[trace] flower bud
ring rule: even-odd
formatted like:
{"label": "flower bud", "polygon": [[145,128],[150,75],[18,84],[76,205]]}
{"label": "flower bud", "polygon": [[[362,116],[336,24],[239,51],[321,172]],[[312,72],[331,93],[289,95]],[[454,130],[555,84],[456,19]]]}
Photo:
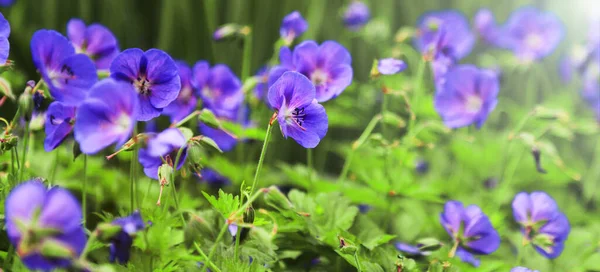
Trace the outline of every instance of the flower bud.
{"label": "flower bud", "polygon": [[27,122],[30,118],[33,110],[33,102],[31,94],[28,93],[30,92],[25,92],[20,96],[18,101],[22,116],[24,117]]}
{"label": "flower bud", "polygon": [[121,226],[109,223],[102,223],[98,225],[96,229],[96,233],[98,240],[104,242],[108,242],[116,236],[122,230]]}
{"label": "flower bud", "polygon": [[66,245],[53,239],[47,239],[42,242],[39,249],[42,256],[49,258],[58,258],[69,259],[73,257],[74,253],[72,249]]}
{"label": "flower bud", "polygon": [[0,138],[0,153],[11,150],[13,148],[17,146],[18,141],[18,137],[14,135],[10,134],[5,134],[7,135],[2,135],[1,134],[2,138]]}
{"label": "flower bud", "polygon": [[188,161],[195,164],[199,163],[202,158],[203,156],[204,158],[204,151],[201,145],[195,141],[192,141],[188,147],[188,152],[187,161]]}
{"label": "flower bud", "polygon": [[266,203],[276,209],[281,210],[288,210],[293,209],[293,205],[281,191],[275,186],[270,186],[272,187],[267,188],[264,197]]}
{"label": "flower bud", "polygon": [[213,34],[213,39],[216,41],[220,41],[225,39],[234,38],[238,35],[241,34],[240,31],[243,27],[237,24],[227,24],[218,28]]}
{"label": "flower bud", "polygon": [[158,169],[158,177],[161,184],[162,185],[168,185],[171,183],[171,179],[173,172],[174,171],[172,166],[168,164],[162,164]]}
{"label": "flower bud", "polygon": [[356,253],[358,249],[356,246],[348,245],[341,247],[340,251],[345,254],[350,254],[352,255]]}

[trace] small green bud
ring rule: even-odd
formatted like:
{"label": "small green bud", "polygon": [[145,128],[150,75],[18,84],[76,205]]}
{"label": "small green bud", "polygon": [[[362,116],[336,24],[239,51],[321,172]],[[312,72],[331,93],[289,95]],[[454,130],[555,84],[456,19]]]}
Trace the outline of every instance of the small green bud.
{"label": "small green bud", "polygon": [[341,252],[345,254],[350,254],[352,255],[356,253],[358,249],[356,246],[348,245],[346,245],[340,249]]}
{"label": "small green bud", "polygon": [[24,94],[21,94],[18,101],[22,116],[23,116],[28,122],[31,117],[31,116],[33,109],[33,99],[30,93],[26,92],[22,93]]}
{"label": "small green bud", "polygon": [[100,223],[96,228],[96,233],[98,240],[104,242],[108,242],[121,232],[122,228],[121,226],[112,224],[110,223]]}
{"label": "small green bud", "polygon": [[177,130],[178,128],[183,135],[186,140],[187,141],[188,141],[192,138],[194,133],[189,128],[183,127],[178,127]]}
{"label": "small green bud", "polygon": [[276,209],[281,210],[289,210],[293,209],[293,205],[283,193],[275,186],[270,186],[270,187],[266,189],[265,188],[266,192],[264,195],[265,202],[270,206],[271,206]]}
{"label": "small green bud", "polygon": [[250,206],[246,209],[246,211],[243,215],[243,222],[246,223],[250,224],[254,223],[255,213],[254,207]]}
{"label": "small green bud", "polygon": [[223,153],[223,152],[219,147],[217,143],[211,138],[201,135],[202,136],[197,136],[193,138],[194,141],[202,145],[202,146],[211,148],[221,153]]}
{"label": "small green bud", "polygon": [[0,138],[0,151],[8,151],[17,146],[18,141],[18,137],[14,135],[10,134],[6,134],[8,135],[3,135],[3,138]]}
{"label": "small green bud", "polygon": [[5,96],[12,100],[14,100],[15,99],[10,82],[3,78],[0,78],[0,96]]}
{"label": "small green bud", "polygon": [[40,252],[42,256],[49,258],[71,258],[75,255],[72,249],[66,245],[56,240],[52,239],[45,239],[40,246]]}
{"label": "small green bud", "polygon": [[169,185],[171,182],[171,178],[174,170],[173,167],[167,164],[163,164],[159,167],[158,171],[158,175],[159,181],[161,184],[162,185]]}
{"label": "small green bud", "polygon": [[193,141],[189,144],[188,149],[188,153],[187,160],[192,163],[196,164],[200,162],[203,156],[204,157],[205,156],[204,151],[202,147],[198,142]]}

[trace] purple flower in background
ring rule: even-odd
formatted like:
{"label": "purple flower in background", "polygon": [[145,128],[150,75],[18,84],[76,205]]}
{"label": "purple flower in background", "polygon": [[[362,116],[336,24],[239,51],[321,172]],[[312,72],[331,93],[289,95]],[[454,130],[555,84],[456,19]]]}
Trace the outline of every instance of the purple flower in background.
{"label": "purple flower in background", "polygon": [[12,5],[13,5],[16,0],[0,0],[0,6],[3,7],[8,7]]}
{"label": "purple flower in background", "polygon": [[254,90],[254,96],[259,100],[266,100],[267,95],[268,91],[268,84],[269,68],[270,67],[264,66],[258,70],[256,75],[255,76],[256,80],[257,78],[257,83]]}
{"label": "purple flower in background", "polygon": [[416,161],[415,166],[415,170],[420,174],[424,174],[428,172],[429,170],[429,163],[426,161],[422,159],[420,159]]}
{"label": "purple flower in background", "polygon": [[358,1],[353,1],[348,7],[345,12],[343,17],[344,25],[351,30],[355,31],[359,29],[365,25],[369,21],[370,17],[370,12],[368,7],[365,3]]}
{"label": "purple flower in background", "polygon": [[116,261],[121,264],[127,263],[130,257],[130,249],[133,243],[133,240],[138,232],[142,230],[146,227],[144,222],[139,211],[135,211],[129,216],[115,219],[112,223],[113,225],[117,225],[121,227],[121,231],[117,235],[111,239],[110,250],[110,262],[114,262]]}
{"label": "purple flower in background", "polygon": [[199,61],[193,66],[192,84],[196,89],[200,98],[202,99],[204,106],[214,112],[216,116],[231,119],[236,119],[238,110],[242,104],[244,99],[244,95],[241,82],[236,75],[232,72],[228,66],[221,64],[217,64],[211,68],[208,62],[204,61]]}
{"label": "purple flower in background", "polygon": [[203,168],[200,172],[200,173],[199,177],[201,181],[205,182],[212,186],[218,187],[222,187],[231,184],[231,181],[227,178],[223,176],[213,169],[209,168]]}
{"label": "purple flower in background", "polygon": [[285,138],[291,137],[302,146],[306,148],[314,148],[326,134],[328,129],[328,118],[323,106],[319,104],[315,98],[315,88],[308,78],[297,72],[286,72],[269,88],[268,99],[271,106],[278,111],[277,119],[279,123],[281,131]]}
{"label": "purple flower in background", "polygon": [[360,213],[365,214],[369,212],[372,208],[372,206],[365,204],[359,204],[358,207]]}
{"label": "purple flower in background", "polygon": [[577,72],[578,73],[586,70],[586,64],[589,64],[590,60],[593,56],[584,46],[579,45],[575,45],[568,51],[566,55],[562,57],[559,63],[559,74],[561,79],[564,83],[568,83],[572,78],[574,73]]}
{"label": "purple flower in background", "polygon": [[[10,48],[10,44],[8,38],[10,34],[11,30],[9,22],[7,21],[2,13],[0,13],[0,65],[5,65],[8,59]],[[2,5],[1,1],[0,5]]]}
{"label": "purple flower in background", "polygon": [[92,24],[86,27],[85,23],[80,19],[74,18],[69,21],[67,25],[67,34],[77,53],[82,53],[87,55],[92,59],[95,64],[97,69],[108,69],[114,58],[118,55],[120,51],[117,40],[112,32],[104,26],[99,24]]}
{"label": "purple flower in background", "polygon": [[83,54],[76,54],[75,50],[68,40],[59,33],[52,30],[38,30],[33,35],[30,45],[33,61],[36,67],[41,74],[52,96],[57,100],[69,105],[75,106],[82,102],[87,95],[89,89],[97,80],[97,73],[96,68],[90,58]]}
{"label": "purple flower in background", "polygon": [[181,89],[177,98],[172,102],[163,110],[163,114],[170,116],[172,122],[174,123],[181,120],[194,111],[196,107],[197,101],[191,81],[192,77],[192,71],[186,63],[182,61],[177,61],[176,64],[178,68],[181,84]]}
{"label": "purple flower in background", "polygon": [[559,209],[554,199],[544,192],[533,192],[529,194],[522,192],[516,195],[512,203],[513,213],[515,219],[521,226],[521,230],[526,240],[531,242],[539,253],[548,258],[552,259],[558,257],[562,252],[564,248],[564,244],[570,232],[570,226],[567,218]]}
{"label": "purple flower in background", "polygon": [[55,187],[49,190],[39,181],[31,180],[19,185],[12,190],[5,201],[6,230],[11,243],[15,246],[17,253],[26,267],[32,270],[39,270],[48,271],[58,268],[65,268],[70,266],[71,258],[44,257],[41,250],[47,246],[58,245],[71,252],[73,258],[77,258],[82,252],[87,240],[82,224],[82,211],[75,197],[65,189]]}
{"label": "purple flower in background", "polygon": [[500,47],[512,50],[515,55],[523,61],[527,62],[539,60],[552,53],[564,36],[564,28],[561,22],[557,16],[550,12],[541,11],[534,7],[526,7],[513,12],[505,24],[501,26],[499,36],[496,45]]}
{"label": "purple flower in background", "polygon": [[181,131],[176,128],[169,128],[158,134],[148,134],[149,138],[145,147],[139,150],[139,162],[144,168],[144,173],[150,178],[158,180],[158,169],[163,163],[162,159],[167,160],[167,156],[169,157],[171,162],[175,163],[179,149],[184,147],[176,167],[179,170],[183,165],[187,156],[187,149],[186,145],[187,141]]}
{"label": "purple flower in background", "polygon": [[147,121],[160,115],[163,109],[178,97],[181,87],[181,82],[177,66],[171,57],[163,51],[156,49],[151,49],[145,52],[137,48],[124,50],[115,58],[110,67],[110,72],[112,78],[132,84],[135,88],[138,94],[138,115],[136,116],[138,121]]}
{"label": "purple flower in background", "polygon": [[280,65],[273,68],[270,73],[269,78],[269,86],[273,85],[285,71],[294,71],[299,72],[311,80],[316,89],[316,95],[315,97],[318,102],[324,102],[336,97],[340,94],[351,84],[353,76],[353,71],[351,65],[351,55],[343,46],[336,42],[332,41],[325,41],[319,46],[315,41],[306,41],[296,46],[292,54],[288,48],[284,47],[280,50]]}
{"label": "purple flower in background", "polygon": [[380,59],[378,62],[377,68],[379,72],[380,73],[384,75],[390,75],[398,73],[406,69],[407,67],[406,63],[402,60],[400,60],[392,58],[386,58],[384,59]]}
{"label": "purple flower in background", "polygon": [[537,270],[533,270],[523,267],[515,267],[511,269],[510,272],[540,272]]}
{"label": "purple flower in background", "polygon": [[280,29],[280,36],[285,40],[286,44],[290,44],[295,38],[303,34],[308,28],[308,24],[306,21],[298,11],[294,11],[284,17]]}
{"label": "purple flower in background", "polygon": [[417,32],[414,43],[418,50],[424,54],[442,54],[454,61],[458,61],[469,54],[474,44],[475,40],[474,36],[470,29],[468,21],[460,12],[453,10],[445,10],[426,13],[419,18],[417,22]]}
{"label": "purple flower in background", "polygon": [[75,119],[75,107],[66,105],[58,101],[53,101],[50,105],[46,113],[47,117],[44,125],[46,137],[44,141],[44,149],[48,152],[53,150],[61,144],[71,132],[73,130]]}
{"label": "purple flower in background", "polygon": [[119,147],[128,140],[132,132],[138,112],[138,100],[135,92],[130,84],[119,82],[109,78],[102,80],[93,86],[88,97],[77,109],[76,120],[74,129],[75,139],[79,144],[82,152],[86,154],[94,154],[114,143]]}
{"label": "purple flower in background", "polygon": [[474,17],[474,26],[478,33],[481,38],[487,43],[492,45],[496,45],[499,33],[499,28],[495,21],[495,17],[492,12],[492,11],[486,8],[481,8],[483,9],[478,10]]}
{"label": "purple flower in background", "polygon": [[396,242],[394,245],[396,248],[398,250],[407,254],[407,255],[414,256],[419,256],[423,254],[419,248],[419,247],[409,244],[400,242]]}
{"label": "purple flower in background", "polygon": [[585,101],[595,112],[597,119],[600,120],[600,60],[598,59],[590,63],[590,64],[585,71],[583,77],[583,81],[582,96]]}
{"label": "purple flower in background", "polygon": [[497,104],[497,97],[499,89],[499,85],[497,75],[492,71],[483,69],[479,69],[472,65],[461,65],[450,68],[443,83],[439,85],[435,95],[435,109],[441,117],[445,125],[450,128],[457,128],[474,124],[478,129],[482,126]]}
{"label": "purple flower in background", "polygon": [[486,255],[496,251],[500,243],[500,237],[488,218],[477,205],[471,205],[464,207],[462,203],[457,201],[449,201],[444,205],[444,210],[440,215],[440,222],[447,232],[452,238],[456,248],[456,254],[462,260],[470,263],[475,266],[479,266],[479,261],[475,259],[474,254],[479,255]]}

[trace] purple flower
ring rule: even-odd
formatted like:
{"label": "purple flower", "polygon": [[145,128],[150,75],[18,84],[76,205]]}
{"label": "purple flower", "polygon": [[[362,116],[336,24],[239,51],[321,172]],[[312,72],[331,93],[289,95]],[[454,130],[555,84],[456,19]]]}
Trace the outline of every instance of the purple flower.
{"label": "purple flower", "polygon": [[359,203],[358,208],[360,212],[360,213],[365,214],[369,212],[372,208],[372,206],[365,204],[360,204]]}
{"label": "purple flower", "polygon": [[80,19],[70,19],[67,25],[67,34],[77,53],[82,53],[88,55],[94,62],[97,69],[108,69],[114,58],[118,55],[120,51],[117,40],[112,32],[104,26],[99,24],[92,24],[86,27],[85,23]]}
{"label": "purple flower", "polygon": [[17,253],[27,268],[34,270],[50,271],[56,268],[70,267],[71,260],[66,258],[50,258],[42,255],[41,249],[52,244],[59,245],[70,251],[73,258],[77,258],[82,252],[87,240],[82,224],[82,212],[78,202],[67,190],[57,187],[48,190],[40,181],[30,180],[19,185],[12,190],[5,201],[5,208],[6,228],[10,241],[15,247]]}
{"label": "purple flower", "polygon": [[336,97],[340,94],[351,84],[353,76],[353,71],[351,65],[351,55],[343,46],[336,42],[332,41],[325,41],[319,46],[315,41],[306,41],[296,46],[293,53],[286,47],[282,47],[280,51],[280,64],[272,69],[269,75],[269,86],[273,85],[285,71],[296,71],[302,74],[311,80],[316,89],[316,98],[318,102],[324,102]]}
{"label": "purple flower", "polygon": [[516,195],[512,203],[514,220],[521,225],[521,230],[527,240],[531,241],[537,251],[547,258],[553,259],[559,256],[564,248],[564,244],[570,232],[570,226],[567,218],[559,209],[555,201],[549,195],[544,192],[533,192],[529,194],[522,192]]}
{"label": "purple flower", "polygon": [[268,85],[269,67],[265,66],[263,66],[258,70],[256,75],[255,76],[256,80],[257,78],[257,83],[254,90],[254,96],[259,100],[266,100],[267,95],[268,91]]}
{"label": "purple flower", "polygon": [[[9,22],[7,21],[2,13],[0,13],[0,65],[5,65],[8,59],[10,48],[10,44],[8,38],[10,34],[11,30]],[[2,5],[1,1],[0,3],[0,7]]]}
{"label": "purple flower", "polygon": [[139,114],[136,116],[138,121],[147,121],[160,115],[163,109],[178,97],[181,86],[181,81],[176,64],[168,54],[158,49],[151,49],[145,52],[137,48],[124,50],[115,58],[110,67],[111,78],[130,83],[134,86],[138,94],[138,100]]}
{"label": "purple flower", "polygon": [[79,144],[82,152],[86,154],[94,154],[108,146],[114,143],[119,147],[128,140],[132,132],[138,112],[138,101],[136,94],[131,85],[108,78],[102,80],[93,86],[88,97],[77,109],[76,120],[74,129],[75,139]]}
{"label": "purple flower", "polygon": [[442,118],[445,125],[450,128],[457,128],[474,124],[478,129],[482,126],[497,104],[497,97],[499,89],[499,85],[497,75],[492,71],[483,69],[479,69],[472,65],[461,65],[451,68],[446,75],[444,82],[438,86],[435,96],[435,109]]}
{"label": "purple flower", "polygon": [[396,248],[398,250],[412,256],[418,256],[423,254],[419,248],[419,247],[409,244],[400,242],[396,242],[394,245]]}
{"label": "purple flower", "polygon": [[420,174],[426,174],[429,170],[429,163],[426,161],[422,159],[420,159],[416,161],[415,166],[415,170]]}
{"label": "purple flower", "polygon": [[474,44],[475,40],[474,36],[470,29],[468,21],[462,14],[454,10],[445,10],[426,13],[419,18],[417,24],[417,33],[414,42],[418,50],[425,54],[442,54],[454,61],[458,61],[469,54]]}
{"label": "purple flower", "polygon": [[344,14],[343,19],[345,26],[354,31],[358,30],[362,27],[369,21],[370,17],[370,12],[368,7],[365,3],[358,1],[354,1],[349,5]]}
{"label": "purple flower", "polygon": [[515,267],[511,269],[510,272],[540,272],[537,270],[533,270],[523,267]]}
{"label": "purple flower", "polygon": [[474,18],[474,26],[478,33],[481,38],[487,43],[492,45],[496,45],[499,33],[499,28],[495,22],[495,18],[493,14],[490,9],[485,8],[481,8],[483,9],[478,10]]}
{"label": "purple flower", "polygon": [[200,172],[200,180],[207,183],[212,186],[218,187],[222,187],[231,184],[231,181],[227,178],[223,176],[213,169],[209,168],[203,168]]}
{"label": "purple flower", "polygon": [[527,62],[539,60],[552,53],[564,36],[564,28],[561,22],[557,16],[550,12],[541,11],[534,7],[526,7],[513,12],[505,24],[500,27],[500,36],[496,42],[497,46],[512,50],[515,55],[520,59]]}
{"label": "purple flower", "polygon": [[171,120],[173,123],[181,120],[194,111],[196,107],[197,102],[191,82],[192,76],[192,71],[186,63],[182,61],[177,61],[176,64],[178,68],[181,84],[181,89],[177,98],[172,102],[163,110],[163,114],[170,116]]}
{"label": "purple flower", "polygon": [[158,168],[163,164],[163,160],[170,161],[166,158],[169,157],[171,162],[175,163],[179,149],[184,147],[176,167],[178,170],[182,167],[185,161],[187,154],[186,140],[183,134],[177,128],[169,128],[158,134],[148,134],[149,138],[145,147],[139,150],[139,162],[144,168],[144,173],[150,178],[158,180]]}
{"label": "purple flower", "polygon": [[450,201],[445,204],[443,213],[440,214],[440,222],[447,232],[452,238],[457,248],[456,254],[462,260],[470,263],[475,266],[479,266],[479,261],[474,258],[473,254],[482,255],[486,255],[496,251],[500,243],[500,238],[487,216],[483,213],[479,207],[475,205],[464,207],[462,203],[457,201]]}
{"label": "purple flower", "polygon": [[291,43],[295,38],[301,35],[306,31],[308,27],[308,23],[306,21],[298,11],[294,11],[284,17],[280,29],[280,36],[285,40],[287,44]]}
{"label": "purple flower", "polygon": [[135,211],[129,216],[115,219],[112,223],[113,225],[117,225],[121,227],[121,231],[117,235],[111,239],[110,250],[110,262],[114,262],[116,261],[121,264],[127,263],[130,257],[130,249],[133,243],[136,233],[142,230],[146,227],[144,222],[139,211]]}
{"label": "purple flower", "polygon": [[406,69],[407,67],[406,63],[404,61],[392,58],[387,58],[383,59],[380,59],[378,62],[377,68],[379,72],[380,73],[384,75],[390,75],[398,73]]}
{"label": "purple flower", "polygon": [[83,54],[76,54],[75,50],[68,40],[59,33],[52,30],[38,30],[33,35],[30,45],[33,61],[36,67],[41,74],[52,96],[57,100],[69,105],[76,106],[84,100],[90,88],[97,80],[97,72],[93,63],[90,58]]}
{"label": "purple flower", "polygon": [[314,148],[326,134],[328,129],[328,118],[323,106],[319,104],[315,98],[315,88],[309,80],[301,74],[296,72],[286,72],[269,88],[268,99],[272,108],[276,109],[278,113],[277,118],[281,131],[285,138],[291,137],[302,146],[306,148]]}
{"label": "purple flower", "polygon": [[75,107],[66,105],[58,101],[53,101],[50,105],[46,113],[47,117],[44,124],[46,136],[44,143],[44,147],[45,151],[49,152],[53,150],[61,144],[71,132],[73,130],[75,119]]}
{"label": "purple flower", "polygon": [[0,6],[4,7],[8,7],[12,5],[13,5],[16,0],[0,0]]}
{"label": "purple flower", "polygon": [[218,64],[210,68],[209,63],[205,61],[199,61],[193,66],[192,84],[196,89],[200,98],[202,99],[204,106],[214,112],[216,116],[231,119],[235,119],[237,111],[242,104],[244,99],[244,95],[241,83],[237,76],[232,72],[228,66],[222,64]]}

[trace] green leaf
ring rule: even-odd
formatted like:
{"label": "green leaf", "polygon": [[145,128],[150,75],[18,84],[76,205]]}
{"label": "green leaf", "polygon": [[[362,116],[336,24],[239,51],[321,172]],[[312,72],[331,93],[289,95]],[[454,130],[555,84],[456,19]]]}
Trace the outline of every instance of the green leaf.
{"label": "green leaf", "polygon": [[239,201],[239,196],[233,196],[232,194],[223,192],[220,188],[219,193],[218,191],[219,197],[218,199],[213,196],[206,193],[207,192],[201,192],[209,202],[224,218],[228,218],[231,214],[237,210],[240,204]]}

